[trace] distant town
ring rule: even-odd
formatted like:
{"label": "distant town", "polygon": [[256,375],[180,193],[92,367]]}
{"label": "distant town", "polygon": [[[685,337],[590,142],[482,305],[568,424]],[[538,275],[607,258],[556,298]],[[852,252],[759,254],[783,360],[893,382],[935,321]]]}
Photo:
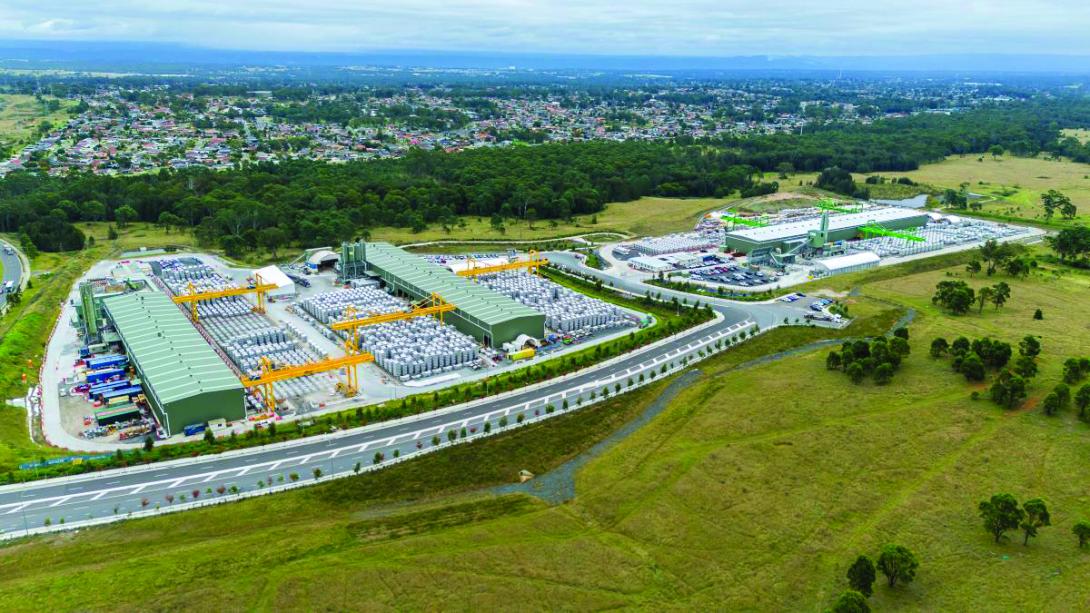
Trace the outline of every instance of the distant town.
{"label": "distant town", "polygon": [[52,88],[53,95],[34,92],[39,98],[67,110],[69,119],[63,124],[42,123],[31,141],[12,149],[0,165],[0,176],[16,170],[62,175],[74,171],[116,175],[195,167],[224,170],[243,162],[272,162],[301,159],[341,162],[403,156],[411,148],[452,150],[561,141],[613,140],[716,139],[782,132],[798,132],[835,123],[869,123],[876,119],[920,113],[951,113],[981,105],[1014,100],[1000,84],[950,81],[940,83],[874,79],[839,85],[815,81],[801,87],[771,80],[685,84],[566,87],[555,83],[512,86],[408,85],[397,87],[371,86],[330,90],[299,87],[264,89],[218,86],[191,87],[172,83],[134,85],[124,79],[98,79],[89,86]]}

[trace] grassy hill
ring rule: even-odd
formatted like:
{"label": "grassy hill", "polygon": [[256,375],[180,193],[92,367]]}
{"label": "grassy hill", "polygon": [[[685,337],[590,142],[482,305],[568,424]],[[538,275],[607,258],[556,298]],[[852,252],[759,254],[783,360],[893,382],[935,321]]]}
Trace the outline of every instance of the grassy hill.
{"label": "grassy hill", "polygon": [[[1043,208],[1040,202],[1041,194],[1050,189],[1055,189],[1069,196],[1079,210],[1078,222],[1085,223],[1090,219],[1090,165],[1060,159],[1026,158],[1007,156],[997,159],[985,156],[978,162],[978,156],[951,156],[943,162],[925,165],[915,171],[876,173],[886,177],[907,176],[917,182],[940,189],[957,189],[966,182],[968,191],[986,196],[982,213],[1031,220],[1043,221]],[[856,179],[861,182],[865,177],[857,174]],[[1061,223],[1058,214],[1052,222]],[[889,185],[872,187],[889,189]]]}
{"label": "grassy hill", "polygon": [[488,218],[464,217],[465,226],[452,226],[449,233],[435,223],[420,233],[414,233],[408,228],[381,227],[371,230],[372,240],[381,240],[400,244],[439,240],[534,240],[600,232],[619,232],[632,235],[656,235],[691,230],[703,213],[723,207],[730,203],[731,199],[697,198],[684,199],[676,198],[645,197],[635,201],[607,204],[604,211],[594,216],[584,215],[571,220],[553,223],[547,220],[534,222],[532,229],[526,221],[509,220],[502,232],[492,228]]}

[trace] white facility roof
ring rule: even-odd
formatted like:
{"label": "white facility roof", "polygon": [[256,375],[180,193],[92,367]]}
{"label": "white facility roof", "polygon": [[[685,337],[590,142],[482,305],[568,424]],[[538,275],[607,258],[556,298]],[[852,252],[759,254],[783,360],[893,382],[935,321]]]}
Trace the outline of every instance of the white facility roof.
{"label": "white facility roof", "polygon": [[821,266],[830,271],[842,270],[858,266],[870,264],[879,264],[880,258],[876,253],[869,251],[861,251],[849,254],[816,260],[815,264]]}
{"label": "white facility roof", "polygon": [[253,275],[259,275],[263,283],[276,284],[278,291],[288,290],[294,294],[295,288],[295,284],[280,268],[274,265],[270,265],[260,269],[253,271]]}
{"label": "white facility roof", "polygon": [[664,270],[672,268],[672,265],[662,259],[648,256],[638,256],[628,260],[630,263],[654,270]]}
{"label": "white facility roof", "polygon": [[325,262],[334,261],[339,259],[339,255],[333,251],[327,250],[318,250],[311,254],[307,259],[308,263],[317,266]]}
{"label": "white facility roof", "polygon": [[[829,216],[829,231],[841,230],[864,225],[873,220],[879,224],[916,218],[927,217],[919,210],[894,207],[884,207],[865,210],[859,213],[833,214]],[[761,227],[748,227],[727,232],[726,236],[734,236],[757,242],[788,239],[807,236],[808,232],[820,230],[821,218],[819,216],[810,219]]]}

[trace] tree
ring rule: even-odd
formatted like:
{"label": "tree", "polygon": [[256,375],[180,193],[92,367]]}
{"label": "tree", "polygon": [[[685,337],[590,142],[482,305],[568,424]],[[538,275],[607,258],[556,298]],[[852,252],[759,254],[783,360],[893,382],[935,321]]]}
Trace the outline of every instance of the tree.
{"label": "tree", "polygon": [[993,401],[1009,409],[1015,407],[1026,395],[1026,387],[1025,380],[1020,376],[1006,369],[999,373],[990,390]]}
{"label": "tree", "polygon": [[1041,498],[1035,498],[1027,501],[1023,504],[1024,518],[1020,525],[1024,535],[1024,546],[1028,546],[1028,540],[1032,537],[1036,537],[1040,527],[1045,527],[1051,525],[1049,512],[1046,504]]}
{"label": "tree", "polygon": [[1029,379],[1035,377],[1038,371],[1038,366],[1034,358],[1026,355],[1022,355],[1016,360],[1013,371],[1024,379]]}
{"label": "tree", "polygon": [[124,205],[115,210],[114,215],[118,228],[124,228],[132,221],[138,219],[139,216],[137,211],[132,207],[128,205]]}
{"label": "tree", "polygon": [[1039,308],[1035,310],[1033,317],[1034,320],[1043,320],[1043,311]]}
{"label": "tree", "polygon": [[854,590],[847,590],[840,595],[830,611],[833,613],[870,613],[870,609],[864,594]]}
{"label": "tree", "polygon": [[893,332],[893,336],[896,338],[900,338],[908,342],[910,334],[908,328],[902,326],[898,326]]}
{"label": "tree", "polygon": [[1009,300],[1011,293],[1011,287],[1005,282],[1001,281],[992,287],[992,292],[990,298],[996,309],[1004,306],[1005,302]]}
{"label": "tree", "polygon": [[277,258],[277,250],[282,246],[288,243],[289,238],[287,232],[280,228],[273,226],[274,227],[263,228],[259,233],[258,240],[262,247],[268,250],[274,259]]}
{"label": "tree", "polygon": [[1074,399],[1076,406],[1079,410],[1079,418],[1085,420],[1087,417],[1086,409],[1090,406],[1090,384],[1083,384],[1075,394]]}
{"label": "tree", "polygon": [[1005,263],[1004,268],[1005,272],[1013,277],[1027,278],[1031,269],[1031,265],[1023,258],[1012,258]]}
{"label": "tree", "polygon": [[145,452],[151,452],[155,444],[154,436],[151,434],[147,434],[144,439],[143,448]]}
{"label": "tree", "polygon": [[892,380],[893,374],[893,366],[888,362],[884,362],[876,367],[874,371],[874,379],[876,384],[881,385],[886,385]]}
{"label": "tree", "polygon": [[1072,531],[1077,536],[1079,548],[1084,548],[1090,540],[1090,521],[1080,520],[1073,525]]}
{"label": "tree", "polygon": [[1019,352],[1021,356],[1035,357],[1039,355],[1041,350],[1041,345],[1038,339],[1031,335],[1026,335],[1019,343]]}
{"label": "tree", "polygon": [[1046,240],[1050,246],[1059,256],[1061,261],[1079,260],[1090,252],[1090,227],[1080,225],[1062,229],[1054,236],[1047,237]]}
{"label": "tree", "polygon": [[950,353],[953,355],[965,355],[971,350],[971,343],[967,337],[959,337],[950,345]]}
{"label": "tree", "polygon": [[994,295],[995,290],[991,287],[984,287],[979,290],[977,294],[978,310],[978,314],[982,313],[983,308],[985,303],[991,301]]}
{"label": "tree", "polygon": [[887,544],[882,549],[876,567],[886,576],[889,587],[894,587],[899,582],[906,584],[911,582],[915,577],[916,571],[919,565],[917,558],[909,549],[901,545]]}
{"label": "tree", "polygon": [[27,257],[31,259],[35,258],[39,254],[39,250],[29,235],[24,232],[20,234],[19,238],[20,242],[20,248]]}
{"label": "tree", "polygon": [[981,264],[979,260],[974,259],[969,262],[966,266],[966,270],[970,276],[974,276],[981,272],[982,268]]}
{"label": "tree", "polygon": [[1053,416],[1059,412],[1060,408],[1060,402],[1059,398],[1054,392],[1050,392],[1042,401],[1042,408],[1046,415]]}
{"label": "tree", "polygon": [[892,354],[901,358],[907,357],[910,353],[910,346],[907,340],[901,337],[896,336],[889,341],[889,350]]}
{"label": "tree", "polygon": [[941,306],[957,316],[967,312],[975,300],[974,290],[963,281],[945,280],[939,282],[936,288],[936,292],[932,298],[932,302]]}
{"label": "tree", "polygon": [[854,384],[861,384],[866,375],[866,373],[859,361],[854,361],[849,364],[845,370],[845,373]]}
{"label": "tree", "polygon": [[206,443],[211,444],[215,444],[215,436],[208,424],[206,422],[204,432],[203,439]]}
{"label": "tree", "polygon": [[1071,396],[1070,388],[1067,384],[1060,382],[1053,389],[1053,393],[1056,394],[1060,404],[1060,409],[1065,409],[1070,406]]}
{"label": "tree", "polygon": [[986,370],[983,360],[975,352],[971,352],[963,358],[958,366],[959,370],[968,381],[983,381],[986,376]]}
{"label": "tree", "polygon": [[1050,189],[1041,195],[1041,204],[1044,209],[1046,221],[1051,219],[1058,210],[1065,219],[1073,219],[1076,210],[1069,197],[1054,189]]}
{"label": "tree", "polygon": [[832,370],[838,370],[841,366],[841,357],[839,353],[835,351],[831,351],[828,355],[826,361],[826,365],[827,369]]}
{"label": "tree", "polygon": [[1010,493],[993,494],[990,499],[979,503],[978,510],[985,529],[993,536],[995,544],[999,542],[1007,531],[1018,529],[1026,513],[1019,506],[1016,500]]}
{"label": "tree", "polygon": [[873,584],[876,579],[876,571],[873,563],[866,555],[860,555],[848,570],[847,575],[851,589],[856,591],[867,597],[871,596],[873,592]]}
{"label": "tree", "polygon": [[930,347],[930,355],[935,358],[937,358],[948,353],[950,348],[948,343],[945,338],[938,337],[933,340]]}
{"label": "tree", "polygon": [[1062,377],[1064,382],[1070,384],[1076,383],[1083,378],[1084,374],[1083,370],[1080,365],[1078,359],[1074,358],[1068,358],[1063,365],[1063,372]]}
{"label": "tree", "polygon": [[997,159],[1003,155],[1006,149],[1001,145],[997,144],[992,144],[988,149],[988,153],[994,158],[992,159]]}

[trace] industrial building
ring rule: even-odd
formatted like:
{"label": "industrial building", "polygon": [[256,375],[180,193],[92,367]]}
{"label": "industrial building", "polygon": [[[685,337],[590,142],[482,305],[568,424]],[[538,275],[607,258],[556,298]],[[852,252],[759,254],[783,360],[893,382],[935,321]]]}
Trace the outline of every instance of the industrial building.
{"label": "industrial building", "polygon": [[[779,251],[786,252],[810,240],[815,233],[828,233],[819,239],[825,243],[852,239],[859,236],[861,227],[876,225],[891,230],[914,228],[925,225],[930,219],[927,213],[912,209],[892,207],[866,209],[862,212],[833,215],[826,214],[803,220],[757,227],[736,228],[724,233],[724,247],[729,250],[744,254]],[[823,229],[823,223],[827,223],[827,227]]]}
{"label": "industrial building", "polygon": [[77,324],[88,346],[94,350],[103,349],[105,344],[116,343],[119,339],[112,331],[104,328],[106,316],[103,306],[104,299],[145,288],[147,283],[141,279],[118,280],[110,278],[99,278],[82,282],[79,286],[80,302],[76,311]]}
{"label": "industrial building", "polygon": [[815,276],[827,276],[858,271],[877,267],[882,259],[875,253],[870,251],[857,251],[849,254],[815,260],[813,262]]}
{"label": "industrial building", "polygon": [[544,337],[545,314],[491,291],[487,287],[460,276],[421,257],[387,243],[357,243],[341,251],[351,257],[342,259],[339,265],[342,271],[359,270],[359,260],[363,261],[366,274],[378,277],[392,290],[420,301],[436,293],[457,308],[446,315],[447,321],[463,332],[490,346],[497,347],[524,334],[534,338]]}
{"label": "industrial building", "polygon": [[204,423],[215,419],[238,420],[245,419],[244,390],[239,380],[168,296],[158,292],[133,292],[102,299],[104,311],[116,332],[140,380],[149,406],[168,435],[180,434],[186,426]]}

